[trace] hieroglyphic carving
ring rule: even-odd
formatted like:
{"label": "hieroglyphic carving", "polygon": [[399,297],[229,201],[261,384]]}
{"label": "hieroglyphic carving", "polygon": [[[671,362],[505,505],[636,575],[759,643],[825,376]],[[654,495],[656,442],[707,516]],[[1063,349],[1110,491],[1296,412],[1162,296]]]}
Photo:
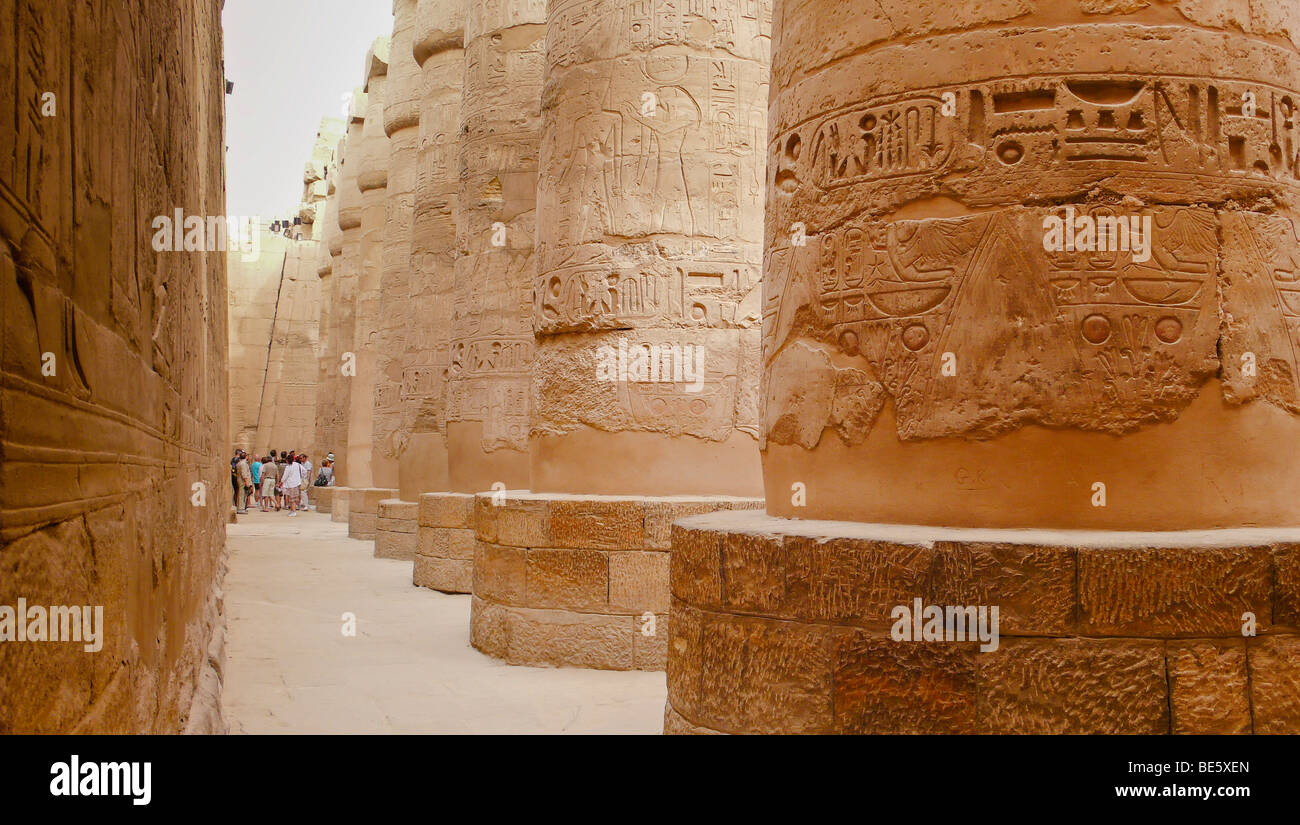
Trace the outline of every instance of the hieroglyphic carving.
{"label": "hieroglyphic carving", "polygon": [[[888,223],[861,222],[808,240],[807,248],[776,247],[769,253],[773,290],[764,309],[764,352],[770,360],[794,337],[817,338],[843,355],[869,364],[869,374],[895,399],[901,436],[991,435],[1027,422],[1118,431],[1170,417],[1192,398],[1200,382],[1217,369],[1217,222],[1213,211],[1182,207],[1157,207],[1142,211],[1152,218],[1151,259],[1141,263],[1134,251],[1044,251],[1043,220],[1057,210],[1023,208],[987,216]],[[1132,209],[1122,205],[1079,207],[1078,216],[1095,220]],[[948,352],[962,367],[945,377],[941,361]]]}
{"label": "hieroglyphic carving", "polygon": [[478,422],[482,427],[481,448],[488,452],[504,449],[520,451],[527,449],[527,387],[533,340],[531,324],[537,162],[541,123],[540,109],[545,32],[545,3],[538,0],[477,0],[470,4],[466,21],[465,72],[461,123],[458,246],[462,253],[456,261],[447,380],[447,422]]}
{"label": "hieroglyphic carving", "polygon": [[[615,3],[568,0],[551,3],[547,52],[547,128],[541,151],[538,208],[548,219],[540,225],[533,321],[540,347],[551,350],[539,358],[537,430],[562,434],[576,422],[613,431],[628,429],[726,439],[737,427],[751,432],[755,421],[737,388],[739,355],[755,350],[744,342],[757,331],[760,269],[759,227],[762,219],[770,4],[757,2],[687,2],[683,0],[621,0]],[[605,339],[565,338],[593,331],[603,336],[630,329],[681,342],[700,340],[705,330],[719,330],[704,393],[676,398],[672,384],[605,387],[578,394],[567,390],[592,363],[583,346],[595,348]],[[575,410],[560,409],[560,397],[568,397]]]}

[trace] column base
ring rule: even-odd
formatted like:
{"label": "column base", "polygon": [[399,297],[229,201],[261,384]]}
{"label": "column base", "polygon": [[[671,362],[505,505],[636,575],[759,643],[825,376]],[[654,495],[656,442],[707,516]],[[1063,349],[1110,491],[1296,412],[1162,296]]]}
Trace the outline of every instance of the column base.
{"label": "column base", "polygon": [[[673,527],[671,580],[672,594],[666,733],[1300,733],[1300,529],[1157,532],[970,530],[778,519],[760,512],[695,516]],[[898,608],[914,609],[917,598],[923,606],[999,608],[997,646],[957,638],[954,619],[922,624],[919,642]],[[1243,614],[1256,618],[1255,636],[1243,636]]]}
{"label": "column base", "polygon": [[374,540],[377,534],[379,502],[397,496],[397,490],[389,488],[351,488],[349,492],[349,511],[348,515],[349,537],[361,540]]}
{"label": "column base", "polygon": [[351,488],[345,487],[333,487],[334,492],[330,512],[332,522],[345,524],[349,522],[350,509],[350,500]]}
{"label": "column base", "polygon": [[316,508],[316,512],[326,514],[332,514],[334,500],[337,494],[338,487],[320,487],[312,486],[308,493],[311,503]]}
{"label": "column base", "polygon": [[727,509],[762,509],[763,500],[722,497],[622,497],[510,492],[477,494],[474,502],[476,535],[472,585],[471,644],[481,652],[515,665],[567,666],[614,670],[663,670],[667,653],[669,553],[672,521],[685,516]]}
{"label": "column base", "polygon": [[474,494],[440,492],[420,495],[418,509],[418,540],[414,562],[413,581],[415,585],[453,594],[471,593],[472,587],[473,565],[475,535]]}
{"label": "column base", "polygon": [[419,503],[393,498],[379,502],[374,554],[375,558],[384,558],[405,561],[413,561],[416,551]]}

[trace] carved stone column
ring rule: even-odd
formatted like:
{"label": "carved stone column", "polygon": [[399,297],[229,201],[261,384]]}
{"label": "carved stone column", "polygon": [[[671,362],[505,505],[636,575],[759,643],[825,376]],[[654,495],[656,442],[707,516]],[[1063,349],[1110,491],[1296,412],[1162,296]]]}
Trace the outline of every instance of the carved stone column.
{"label": "carved stone column", "polygon": [[472,494],[451,492],[447,442],[447,391],[450,363],[450,335],[456,292],[456,270],[460,175],[460,124],[465,72],[465,0],[419,0],[414,55],[421,68],[419,174],[417,179],[413,277],[409,299],[422,320],[410,332],[418,350],[407,385],[419,403],[406,409],[412,415],[410,446],[402,463],[401,488],[404,499],[412,487],[419,493],[418,538],[412,576],[414,584],[447,592],[470,592],[472,579],[473,529],[465,514],[472,513]]}
{"label": "carved stone column", "polygon": [[495,483],[513,488],[527,487],[527,399],[532,352],[531,303],[537,160],[541,131],[540,104],[544,54],[545,8],[542,0],[470,0],[465,27],[465,79],[460,136],[459,244],[462,255],[457,259],[447,391],[447,437],[451,490],[467,493],[490,489]]}
{"label": "carved stone column", "polygon": [[531,491],[476,497],[472,644],[512,663],[651,670],[663,668],[668,639],[669,526],[675,517],[723,509],[760,507],[757,382],[769,16],[760,4],[736,0],[699,4],[553,0],[548,5],[547,76],[541,98],[545,123],[540,158],[534,324],[538,347],[533,369],[530,452]]}
{"label": "carved stone column", "polygon": [[1300,438],[1300,293],[1296,289],[1300,68],[1293,2],[1264,0],[1227,17],[1213,4],[1098,3],[1081,0],[962,4],[933,0],[850,5],[828,0],[782,0],[775,13],[769,154],[763,358],[766,514],[718,514],[689,519],[674,528],[668,731],[1201,733],[1300,731],[1300,476],[1293,470]]}

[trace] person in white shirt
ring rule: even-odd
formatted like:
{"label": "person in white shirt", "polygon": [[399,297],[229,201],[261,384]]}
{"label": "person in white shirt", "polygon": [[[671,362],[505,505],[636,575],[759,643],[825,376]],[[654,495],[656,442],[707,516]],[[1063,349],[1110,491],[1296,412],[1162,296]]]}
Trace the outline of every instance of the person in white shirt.
{"label": "person in white shirt", "polygon": [[313,466],[306,454],[301,456],[303,481],[300,488],[301,492],[301,509],[305,510],[309,510],[309,491],[310,487],[313,482],[312,474]]}
{"label": "person in white shirt", "polygon": [[284,469],[281,484],[284,500],[290,511],[290,517],[296,516],[297,512],[298,496],[303,479],[302,474],[302,467],[298,460],[293,460],[288,463]]}

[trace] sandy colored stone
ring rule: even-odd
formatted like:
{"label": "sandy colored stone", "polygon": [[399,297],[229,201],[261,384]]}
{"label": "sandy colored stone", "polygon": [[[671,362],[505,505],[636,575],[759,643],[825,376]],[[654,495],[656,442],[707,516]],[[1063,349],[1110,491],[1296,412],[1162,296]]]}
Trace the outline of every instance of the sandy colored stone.
{"label": "sandy colored stone", "polygon": [[645,614],[634,616],[633,643],[633,669],[661,671],[665,669],[667,656],[667,648],[670,637],[669,628],[669,616],[666,611],[654,615],[653,625]]}
{"label": "sandy colored stone", "polygon": [[419,497],[419,522],[421,526],[474,529],[474,496],[470,494],[442,493],[427,493]]}
{"label": "sandy colored stone", "polygon": [[595,550],[529,549],[526,558],[526,591],[524,604],[538,608],[560,608],[583,612],[606,612],[608,607],[609,579],[609,559],[606,553]]}
{"label": "sandy colored stone", "polygon": [[673,529],[672,538],[673,545],[670,557],[670,595],[688,605],[715,609],[721,606],[721,553],[724,536],[721,532],[677,526]]}
{"label": "sandy colored stone", "polygon": [[647,612],[663,615],[669,611],[669,554],[640,551],[614,551],[608,553],[609,583],[608,603],[611,610],[626,611],[641,616]]}
{"label": "sandy colored stone", "polygon": [[1273,636],[1247,640],[1247,650],[1252,709],[1254,716],[1254,732],[1258,734],[1292,734],[1300,732],[1300,636]]}
{"label": "sandy colored stone", "polygon": [[[738,0],[677,8],[581,0],[550,5],[537,191],[539,215],[533,313],[537,341],[532,402],[533,488],[547,491],[663,495],[680,493],[754,494],[758,424],[757,366],[759,335],[765,117],[770,10]],[[644,380],[601,365],[639,351],[655,364]],[[593,449],[624,451],[637,459],[575,466]],[[687,480],[671,471],[687,453],[700,470]]]}
{"label": "sandy colored stone", "polygon": [[698,718],[701,723],[727,731],[803,733],[829,733],[832,723],[831,681],[833,665],[828,628],[796,625],[762,619],[706,614],[702,621],[700,663],[701,682]]}
{"label": "sandy colored stone", "polygon": [[1273,547],[1273,576],[1274,590],[1273,619],[1276,624],[1300,629],[1300,545],[1283,544]]}
{"label": "sandy colored stone", "polygon": [[1271,561],[1269,547],[1249,548],[1192,548],[1108,550],[1082,549],[1078,552],[1079,625],[1083,633],[1102,635],[1199,636],[1240,634],[1244,612],[1254,612],[1263,629],[1271,612]]}
{"label": "sandy colored stone", "polygon": [[1046,640],[1003,638],[999,650],[977,657],[977,720],[979,733],[1092,734],[1151,734],[1169,732],[1169,694],[1162,643],[1145,640],[1056,639]]}
{"label": "sandy colored stone", "polygon": [[720,732],[693,725],[678,713],[670,706],[666,706],[663,731],[664,735],[716,735]]}
{"label": "sandy colored stone", "polygon": [[472,0],[466,7],[463,92],[460,125],[457,249],[454,265],[445,409],[452,490],[478,492],[499,481],[508,488],[527,488],[528,395],[533,349],[531,302],[538,143],[541,137],[541,91],[545,34],[545,5],[531,0]]}
{"label": "sandy colored stone", "polygon": [[1172,717],[1172,732],[1176,734],[1227,734],[1250,733],[1252,724],[1247,667],[1247,646],[1244,640],[1230,642],[1208,641],[1170,642],[1167,653]]}
{"label": "sandy colored stone", "polygon": [[385,529],[387,525],[381,519],[376,529],[374,553],[374,558],[394,559],[404,561],[414,561],[416,554],[417,536],[413,533],[396,531],[389,529]]}
{"label": "sandy colored stone", "polygon": [[613,670],[637,669],[633,651],[633,635],[636,631],[631,616],[611,616],[563,611],[509,609],[507,616],[508,648],[504,658],[514,664],[536,666],[553,666],[560,664],[576,667]]}
{"label": "sandy colored stone", "polygon": [[1075,620],[1077,551],[1070,547],[1047,544],[1003,544],[964,542],[938,542],[930,575],[928,603],[948,605],[998,605],[1000,633],[1020,635],[1062,635],[1072,630]]}
{"label": "sandy colored stone", "polygon": [[[0,733],[175,734],[219,720],[210,684],[209,650],[224,623],[220,599],[225,526],[231,508],[227,288],[228,255],[223,251],[153,252],[156,217],[217,217],[225,214],[223,41],[220,4],[206,0],[136,3],[127,14],[117,4],[60,4],[24,0],[6,4],[0,18],[0,61],[5,79],[0,145],[0,439],[0,604],[103,606],[103,649],[91,654],[75,643],[0,643]],[[56,111],[42,114],[44,93],[52,91]],[[195,505],[195,492],[206,491],[206,504]]]}
{"label": "sandy colored stone", "polygon": [[449,593],[471,593],[473,586],[473,561],[432,557],[417,552],[414,559],[412,580],[414,585]]}
{"label": "sandy colored stone", "polygon": [[522,548],[498,546],[481,540],[477,542],[473,570],[473,592],[479,600],[509,604],[522,604],[526,594],[527,551]]}
{"label": "sandy colored stone", "polygon": [[474,531],[449,528],[421,527],[419,529],[419,551],[422,555],[448,559],[457,559],[472,562],[476,537]]}
{"label": "sandy colored stone", "polygon": [[554,546],[593,548],[612,550],[627,549],[639,549],[644,546],[645,514],[641,500],[626,499],[622,500],[554,500],[549,507],[549,540]]}
{"label": "sandy colored stone", "polygon": [[351,498],[351,489],[344,487],[336,487],[330,513],[332,521],[337,522],[347,523],[349,519]]}
{"label": "sandy colored stone", "polygon": [[387,36],[376,39],[365,57],[363,72],[365,99],[364,120],[356,146],[356,156],[347,160],[357,162],[356,185],[359,194],[358,215],[359,220],[355,251],[357,272],[352,350],[355,356],[355,375],[350,377],[347,447],[347,484],[356,487],[371,487],[394,483],[389,467],[380,467],[381,480],[376,477],[373,459],[374,407],[378,379],[379,337],[376,333],[380,324],[385,226],[387,215],[387,191],[390,144],[385,130],[383,117],[391,43]]}
{"label": "sandy colored stone", "polygon": [[[1300,377],[1291,262],[1300,246],[1291,204],[1300,181],[1300,121],[1276,107],[1291,92],[1275,92],[1252,119],[1240,107],[1252,88],[1294,89],[1300,68],[1293,36],[1273,36],[1259,52],[1238,45],[1295,18],[1291,3],[1179,3],[1175,18],[1157,19],[1154,3],[1057,3],[1021,0],[963,5],[927,0],[847,10],[828,0],[784,0],[775,11],[764,307],[765,480],[771,512],[778,516],[946,526],[1177,529],[1289,524],[1300,485],[1277,446],[1300,436]],[[1070,218],[1148,220],[1147,247],[1101,250],[1045,248],[1045,219],[1070,210]],[[790,486],[802,481],[811,492],[805,509],[790,501]],[[1094,508],[1090,490],[1106,483],[1111,502]],[[1188,61],[1188,55],[1232,55],[1224,62]]]}
{"label": "sandy colored stone", "polygon": [[888,634],[843,628],[835,632],[833,690],[835,732],[853,734],[972,734],[976,730],[977,677],[977,646],[973,644],[937,644],[894,641]]}

